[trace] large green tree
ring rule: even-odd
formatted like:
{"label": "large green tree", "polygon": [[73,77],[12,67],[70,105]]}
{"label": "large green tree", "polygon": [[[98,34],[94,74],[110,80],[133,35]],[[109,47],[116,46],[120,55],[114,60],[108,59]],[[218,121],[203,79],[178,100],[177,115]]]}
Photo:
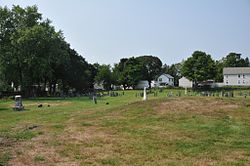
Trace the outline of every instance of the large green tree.
{"label": "large green tree", "polygon": [[1,90],[7,90],[10,84],[13,82],[15,86],[20,86],[25,93],[31,90],[34,86],[41,90],[41,86],[45,91],[45,87],[49,87],[49,91],[51,94],[55,92],[56,87],[62,87],[62,90],[66,91],[70,89],[75,89],[77,92],[92,87],[94,79],[94,67],[86,62],[84,58],[79,55],[75,50],[71,49],[69,44],[65,41],[61,31],[56,31],[48,19],[44,20],[41,13],[39,13],[37,7],[33,6],[22,8],[19,6],[13,6],[11,10],[6,7],[0,7],[0,85]]}
{"label": "large green tree", "polygon": [[222,58],[223,66],[226,67],[248,67],[250,64],[249,65],[249,60],[250,59],[246,58],[245,59],[241,57],[241,54],[232,52],[230,53],[226,56],[227,57]]}
{"label": "large green tree", "polygon": [[127,77],[125,73],[126,64],[128,60],[128,58],[122,58],[119,63],[114,65],[113,72],[113,76],[114,84],[117,85],[123,85],[124,88],[128,87],[127,86]]}
{"label": "large green tree", "polygon": [[209,54],[207,54],[204,52],[199,51],[195,51],[192,55],[192,56],[187,59],[184,63],[181,70],[181,74],[187,78],[195,83],[196,86],[199,82],[209,79],[214,79],[215,77],[216,70],[215,69],[215,63]]}
{"label": "large green tree", "polygon": [[17,37],[20,38],[20,32],[25,30],[26,28],[30,28],[38,24],[41,19],[41,14],[37,12],[37,7],[35,6],[28,7],[24,9],[19,6],[14,6],[11,10],[6,7],[0,7],[0,56],[1,72],[4,76],[2,81],[7,83],[14,82],[14,84],[22,84],[23,80],[22,62],[25,58],[24,55],[20,55],[20,51],[16,45]]}
{"label": "large green tree", "polygon": [[162,72],[162,64],[161,60],[157,57],[149,55],[144,55],[146,56],[140,56],[136,58],[139,62],[141,64],[142,78],[143,79],[148,81],[149,88],[151,88],[151,83],[156,77],[158,75]]}
{"label": "large green tree", "polygon": [[111,89],[111,85],[113,81],[112,78],[112,73],[110,65],[101,65],[98,67],[98,71],[95,77],[95,81],[100,84],[100,83],[103,84],[103,85],[106,90],[110,90]]}

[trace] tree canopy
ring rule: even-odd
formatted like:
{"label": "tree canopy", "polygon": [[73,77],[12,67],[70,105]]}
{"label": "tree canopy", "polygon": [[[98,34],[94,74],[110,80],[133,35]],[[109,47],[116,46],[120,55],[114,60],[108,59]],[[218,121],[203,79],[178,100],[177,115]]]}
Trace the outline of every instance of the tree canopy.
{"label": "tree canopy", "polygon": [[149,85],[149,88],[151,88],[151,81],[155,79],[160,73],[161,75],[162,69],[162,64],[161,60],[157,57],[149,55],[144,55],[146,56],[140,56],[136,58],[139,62],[142,68],[141,67],[142,77],[143,80],[147,80]]}
{"label": "tree canopy", "polygon": [[196,84],[201,81],[203,81],[209,79],[214,79],[216,71],[215,68],[215,63],[212,59],[210,55],[200,51],[195,51],[192,55],[192,56],[187,59],[184,63],[181,70],[182,75],[186,77],[190,80],[191,80]]}
{"label": "tree canopy", "polygon": [[0,7],[0,65],[1,85],[0,90],[6,90],[10,89],[11,82],[15,84],[13,86],[20,87],[22,91],[30,95],[29,93],[35,89],[39,91],[44,91],[46,87],[50,87],[50,92],[54,93],[56,87],[61,87],[66,92],[70,88],[80,91],[91,87],[93,83],[89,83],[89,79],[93,81],[91,74],[91,65],[86,62],[75,50],[71,49],[69,44],[65,41],[61,31],[57,32],[48,19],[43,19],[42,14],[38,12],[38,8],[35,6],[30,6],[22,9],[20,6],[13,6],[12,9],[4,8]]}

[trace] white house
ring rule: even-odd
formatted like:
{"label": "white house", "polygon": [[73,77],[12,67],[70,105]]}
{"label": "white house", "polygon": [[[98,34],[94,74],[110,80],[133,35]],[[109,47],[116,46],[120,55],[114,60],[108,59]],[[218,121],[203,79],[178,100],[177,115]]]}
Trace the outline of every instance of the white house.
{"label": "white house", "polygon": [[157,77],[155,81],[152,81],[151,86],[154,87],[163,87],[170,86],[174,86],[174,77],[168,74],[166,74],[164,73]]}
{"label": "white house", "polygon": [[250,86],[250,67],[226,67],[228,68],[223,68],[223,75],[224,85],[229,86]]}
{"label": "white house", "polygon": [[192,88],[193,86],[193,82],[189,80],[185,77],[183,77],[179,79],[179,87],[188,88]]}
{"label": "white house", "polygon": [[99,83],[94,83],[94,89],[97,90],[104,90],[105,89],[103,85],[103,82]]}
{"label": "white house", "polygon": [[[170,86],[174,86],[174,77],[170,76],[172,75],[166,74],[161,74],[161,75],[156,78],[156,79],[151,82],[151,87],[165,87],[169,85]],[[149,85],[147,80],[143,80],[139,81],[137,85],[136,84],[135,89],[143,89],[144,87],[149,88]]]}

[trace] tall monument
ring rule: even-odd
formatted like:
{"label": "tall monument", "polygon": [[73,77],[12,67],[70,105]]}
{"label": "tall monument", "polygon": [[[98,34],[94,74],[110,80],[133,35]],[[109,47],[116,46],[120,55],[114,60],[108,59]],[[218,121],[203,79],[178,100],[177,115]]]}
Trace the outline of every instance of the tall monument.
{"label": "tall monument", "polygon": [[146,87],[144,87],[144,88],[143,101],[146,101],[147,99],[147,94]]}

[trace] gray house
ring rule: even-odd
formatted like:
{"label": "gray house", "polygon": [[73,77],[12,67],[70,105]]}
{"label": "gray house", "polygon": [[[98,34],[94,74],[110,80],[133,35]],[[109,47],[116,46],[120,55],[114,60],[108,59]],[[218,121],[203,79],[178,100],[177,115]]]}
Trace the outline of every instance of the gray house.
{"label": "gray house", "polygon": [[250,67],[228,67],[223,69],[223,75],[224,85],[229,86],[250,86]]}

